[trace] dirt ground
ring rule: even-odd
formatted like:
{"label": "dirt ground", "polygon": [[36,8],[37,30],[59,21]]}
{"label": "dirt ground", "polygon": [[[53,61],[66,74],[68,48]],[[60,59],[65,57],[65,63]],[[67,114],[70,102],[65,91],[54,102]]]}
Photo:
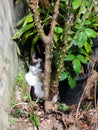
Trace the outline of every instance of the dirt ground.
{"label": "dirt ground", "polygon": [[[96,96],[95,92],[92,92],[92,97],[89,98],[89,100],[86,99],[81,102],[78,103],[80,104],[68,106],[65,104],[59,103],[55,104],[53,110],[52,110],[48,113],[45,112],[44,109],[43,101],[41,100],[37,102],[36,100],[34,101],[32,101],[29,94],[28,93],[29,90],[27,89],[28,87],[25,82],[24,80],[24,76],[20,71],[17,80],[17,84],[14,91],[15,91],[15,94],[12,95],[12,99],[10,104],[9,115],[9,125],[7,129],[8,130],[98,130],[98,107],[96,103],[96,98],[92,98]],[[21,71],[21,68],[20,69]]]}
{"label": "dirt ground", "polygon": [[97,111],[93,100],[89,101],[86,100],[82,102],[78,110],[78,105],[74,105],[68,106],[67,110],[63,110],[62,111],[63,107],[60,111],[57,104],[54,105],[54,110],[53,110],[49,113],[45,113],[43,105],[43,101],[36,103],[36,101],[31,101],[29,96],[24,96],[22,99],[22,96],[23,90],[18,88],[17,90],[16,88],[16,97],[17,97],[14,101],[13,106],[12,104],[10,108],[9,121],[9,126],[7,130],[45,130],[98,130],[98,111]]}

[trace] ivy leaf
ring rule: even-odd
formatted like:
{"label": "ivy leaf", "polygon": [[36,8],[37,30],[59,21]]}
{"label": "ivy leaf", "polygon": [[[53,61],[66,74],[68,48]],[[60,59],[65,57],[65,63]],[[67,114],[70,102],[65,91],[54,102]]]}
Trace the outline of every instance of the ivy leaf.
{"label": "ivy leaf", "polygon": [[81,0],[73,0],[72,5],[72,6],[74,10],[78,9],[81,5]]}
{"label": "ivy leaf", "polygon": [[55,33],[59,34],[62,33],[63,33],[63,28],[59,27],[55,27],[54,29]]}
{"label": "ivy leaf", "polygon": [[66,79],[68,77],[68,73],[63,71],[61,77],[60,81],[62,81]]}
{"label": "ivy leaf", "polygon": [[83,32],[81,32],[77,38],[76,40],[76,44],[77,44],[79,48],[83,47],[85,42],[87,41],[87,35]]}
{"label": "ivy leaf", "polygon": [[72,65],[73,63],[73,67],[76,73],[79,73],[81,69],[81,65],[80,60],[76,58],[77,59],[73,60]]}
{"label": "ivy leaf", "polygon": [[86,27],[85,32],[88,37],[96,38],[97,33],[92,29],[91,28],[87,28]]}
{"label": "ivy leaf", "polygon": [[68,54],[65,60],[67,61],[71,61],[75,59],[75,55],[73,54]]}
{"label": "ivy leaf", "polygon": [[76,87],[76,80],[70,76],[68,78],[68,83],[72,90],[73,89]]}
{"label": "ivy leaf", "polygon": [[75,57],[80,60],[82,63],[86,64],[87,62],[86,58],[82,55],[81,56],[80,54]]}

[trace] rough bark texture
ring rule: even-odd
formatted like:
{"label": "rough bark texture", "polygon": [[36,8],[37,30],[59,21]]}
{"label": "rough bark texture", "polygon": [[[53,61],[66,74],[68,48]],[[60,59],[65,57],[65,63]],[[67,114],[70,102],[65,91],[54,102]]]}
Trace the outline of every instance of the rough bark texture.
{"label": "rough bark texture", "polygon": [[43,29],[42,23],[40,19],[40,16],[38,10],[39,6],[38,8],[38,0],[31,0],[31,6],[30,6],[33,13],[33,14],[35,25],[39,34],[40,34],[40,36],[45,45],[45,65],[44,69],[45,67],[44,76],[44,86],[45,96],[45,100],[49,100],[49,91],[51,79],[51,69],[53,54],[52,55],[53,45],[54,29],[54,28],[56,24],[56,20],[58,15],[59,1],[60,0],[57,0],[55,5],[54,8],[54,13],[52,19],[50,30],[49,34],[47,36],[45,33]]}

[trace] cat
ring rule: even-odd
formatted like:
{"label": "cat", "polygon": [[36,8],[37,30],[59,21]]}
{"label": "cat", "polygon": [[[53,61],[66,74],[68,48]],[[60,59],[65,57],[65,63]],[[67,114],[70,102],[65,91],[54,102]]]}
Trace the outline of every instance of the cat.
{"label": "cat", "polygon": [[44,77],[43,68],[43,60],[39,58],[36,58],[35,53],[34,53],[32,57],[32,60],[29,66],[29,70],[27,74],[26,72],[25,79],[26,81],[31,88],[30,93],[32,99],[35,98],[43,98],[44,97],[43,82],[43,75]]}

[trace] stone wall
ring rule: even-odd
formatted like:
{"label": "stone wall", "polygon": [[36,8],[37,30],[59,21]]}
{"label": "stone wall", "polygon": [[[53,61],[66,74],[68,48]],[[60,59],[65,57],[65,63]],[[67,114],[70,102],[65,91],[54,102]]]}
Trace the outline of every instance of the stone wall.
{"label": "stone wall", "polygon": [[[16,47],[16,43],[11,40],[12,37],[15,32],[16,29],[15,28],[16,22],[18,18],[18,16],[17,12],[15,12],[17,9],[14,4],[13,1],[14,0],[0,0],[0,130],[6,130],[8,123],[8,111],[10,98],[11,92],[12,91],[14,86],[15,86],[15,82],[17,74],[18,59],[17,56]],[[20,11],[22,7],[20,5]]]}

